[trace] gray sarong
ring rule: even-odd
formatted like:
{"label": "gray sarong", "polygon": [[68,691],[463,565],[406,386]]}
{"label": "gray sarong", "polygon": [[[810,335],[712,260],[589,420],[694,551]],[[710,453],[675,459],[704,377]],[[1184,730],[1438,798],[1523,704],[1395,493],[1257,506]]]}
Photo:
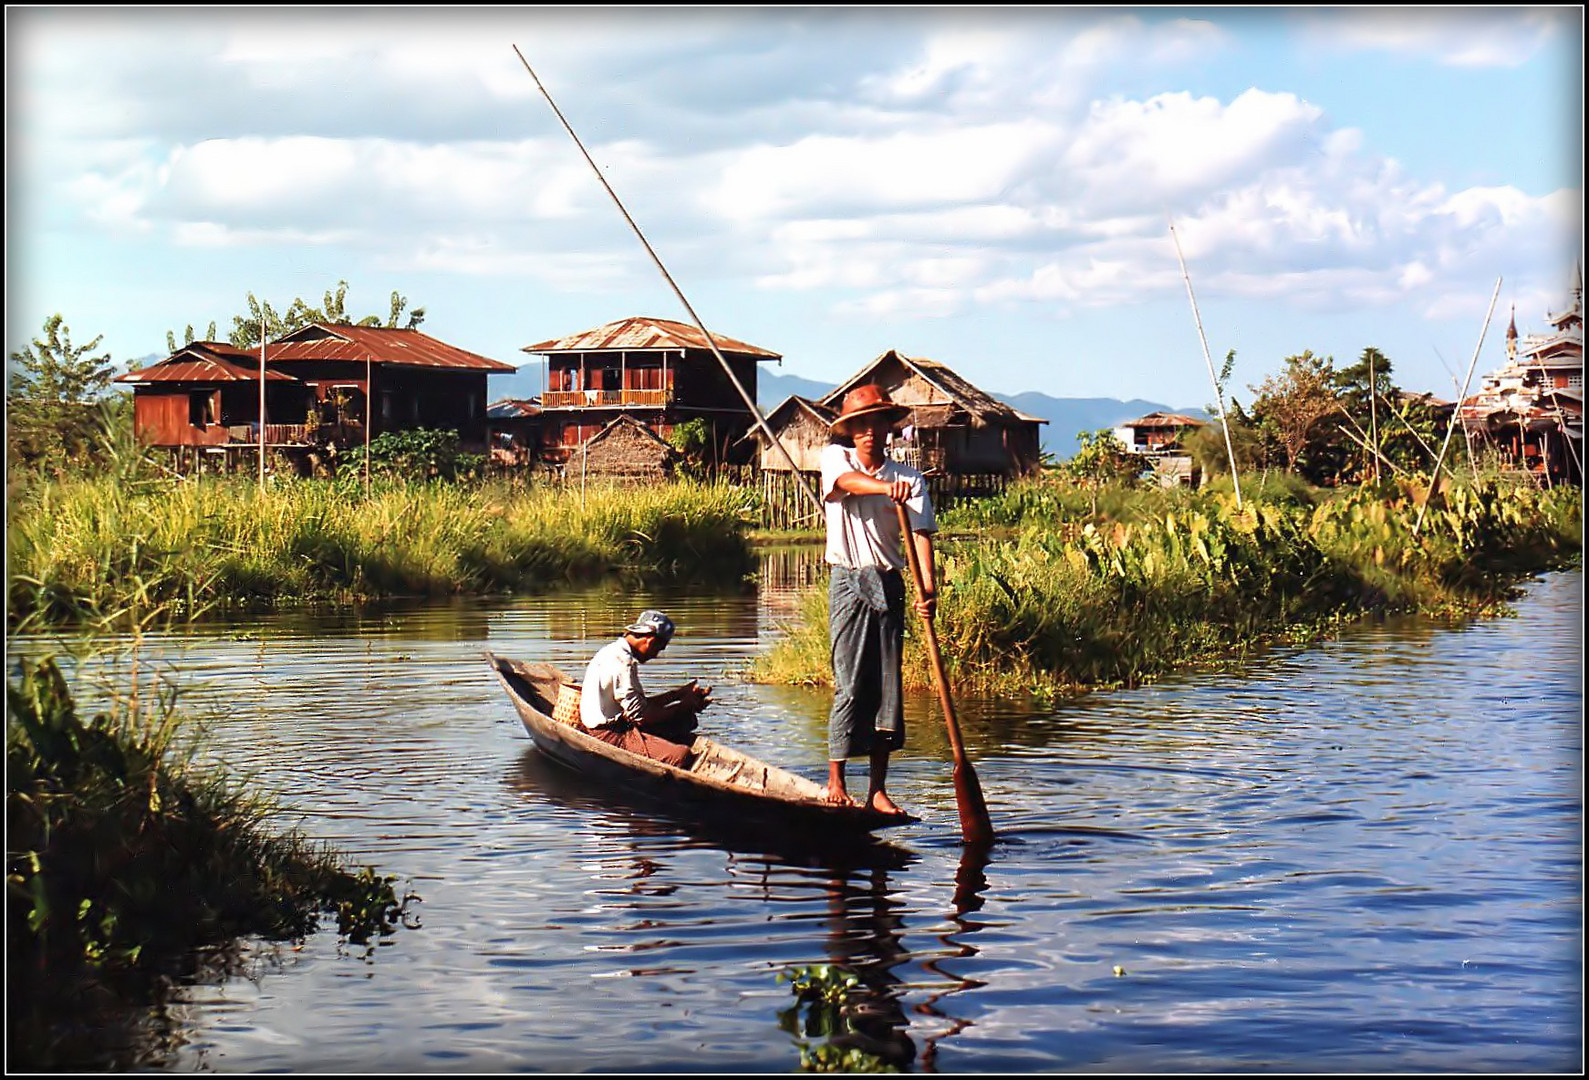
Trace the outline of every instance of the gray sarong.
{"label": "gray sarong", "polygon": [[830,595],[830,630],[835,690],[829,721],[829,761],[839,761],[872,753],[875,732],[891,752],[904,745],[902,694],[902,658],[904,619],[904,587],[901,573],[873,568],[852,570],[836,566],[831,568]]}

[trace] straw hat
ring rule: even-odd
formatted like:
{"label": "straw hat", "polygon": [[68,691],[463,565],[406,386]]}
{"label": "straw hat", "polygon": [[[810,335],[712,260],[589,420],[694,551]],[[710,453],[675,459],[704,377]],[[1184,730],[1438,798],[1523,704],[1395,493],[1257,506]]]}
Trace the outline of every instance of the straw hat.
{"label": "straw hat", "polygon": [[842,434],[848,432],[852,423],[860,419],[881,415],[895,427],[912,413],[910,408],[893,402],[885,390],[874,384],[862,384],[848,392],[842,402],[840,413],[830,424],[830,430]]}

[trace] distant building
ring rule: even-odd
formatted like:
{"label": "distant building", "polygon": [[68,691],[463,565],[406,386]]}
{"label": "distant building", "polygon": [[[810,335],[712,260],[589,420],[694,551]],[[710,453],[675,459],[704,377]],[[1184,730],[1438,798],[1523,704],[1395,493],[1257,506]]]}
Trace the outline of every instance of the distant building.
{"label": "distant building", "polygon": [[539,399],[502,399],[487,406],[488,443],[492,462],[499,465],[518,467],[530,466],[541,443],[542,413]]}
{"label": "distant building", "polygon": [[875,383],[884,388],[895,402],[910,407],[912,414],[889,453],[929,473],[949,477],[1014,477],[1028,474],[1040,468],[1040,426],[1048,421],[1022,413],[987,394],[943,364],[889,350],[841,383],[818,403],[825,409],[837,411],[846,393],[862,383]]}
{"label": "distant building", "polygon": [[797,395],[791,395],[764,415],[766,424],[788,455],[788,460],[757,426],[744,437],[757,445],[759,452],[757,463],[762,472],[786,472],[790,470],[789,459],[793,460],[795,469],[803,473],[819,474],[821,449],[831,441],[830,426],[836,414],[834,410]]}
{"label": "distant building", "polygon": [[696,326],[663,319],[635,317],[524,347],[525,352],[546,357],[545,389],[542,394],[542,459],[555,463],[570,463],[575,453],[621,416],[629,416],[665,442],[678,425],[697,419],[707,426],[709,464],[738,463],[748,458],[752,449],[742,441],[755,417],[712,351],[713,342],[749,399],[755,402],[758,364],[781,359],[780,354],[715,333],[710,343]]}
{"label": "distant building", "polygon": [[458,431],[460,447],[480,452],[486,448],[487,376],[516,370],[510,365],[446,344],[417,330],[332,324],[310,324],[265,344],[263,362],[258,348],[242,349],[219,342],[192,342],[155,365],[115,378],[133,388],[135,433],[148,445],[172,450],[185,463],[230,468],[237,459],[259,453],[261,416],[260,373],[264,368],[264,440],[267,451],[277,452],[306,472],[381,433],[425,428]]}
{"label": "distant building", "polygon": [[1581,266],[1575,265],[1569,291],[1570,301],[1565,312],[1546,316],[1553,329],[1550,333],[1519,338],[1514,313],[1507,333],[1507,362],[1483,378],[1479,390],[1459,403],[1458,416],[1470,441],[1497,454],[1502,461],[1546,483],[1582,483],[1583,421],[1583,338]]}
{"label": "distant building", "polygon": [[1150,470],[1162,486],[1184,486],[1197,487],[1200,481],[1200,469],[1183,447],[1182,440],[1187,432],[1203,427],[1207,421],[1184,414],[1154,412],[1126,422],[1114,429],[1113,435],[1127,450],[1143,458],[1145,471]]}

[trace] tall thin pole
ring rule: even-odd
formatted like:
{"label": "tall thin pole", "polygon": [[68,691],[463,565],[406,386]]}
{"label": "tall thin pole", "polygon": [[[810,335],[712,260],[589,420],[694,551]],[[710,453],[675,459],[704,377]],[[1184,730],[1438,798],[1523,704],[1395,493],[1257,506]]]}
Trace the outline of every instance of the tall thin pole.
{"label": "tall thin pole", "polygon": [[260,321],[259,412],[258,481],[261,494],[265,492],[266,435],[266,325],[264,313],[264,305],[262,300]]}
{"label": "tall thin pole", "polygon": [[1223,395],[1212,362],[1186,266],[1172,220],[1169,227],[1185,282],[1207,369],[1216,395],[1233,482],[1237,507],[1241,510],[1242,502],[1238,472]]}
{"label": "tall thin pole", "polygon": [[1454,427],[1458,420],[1472,374],[1477,363],[1501,286],[1502,278],[1498,277],[1495,288],[1468,371],[1458,397],[1439,456],[1436,461],[1431,475],[1429,487],[1422,502],[1412,533],[1415,538],[1418,534],[1431,498],[1437,484],[1441,466],[1450,443]]}
{"label": "tall thin pole", "polygon": [[1374,351],[1370,349],[1368,353],[1369,367],[1369,383],[1371,414],[1371,433],[1374,479],[1377,486],[1381,478],[1379,464],[1379,441],[1377,423],[1377,385],[1375,381]]}
{"label": "tall thin pole", "polygon": [[751,413],[761,431],[779,451],[801,489],[819,511],[822,506],[821,501],[799,470],[792,457],[766,422],[760,411],[721,352],[713,336],[707,329],[609,183],[522,53],[515,44],[514,51],[546,100],[649,255],[661,274],[706,340],[709,347],[733,386]]}
{"label": "tall thin pole", "polygon": [[[1478,479],[1479,474],[1478,461],[1475,455],[1471,434],[1467,424],[1463,422],[1462,427],[1471,470],[1474,480]],[[1458,397],[1455,408],[1459,413],[1461,406],[1462,388],[1437,348],[1435,352],[1442,365],[1447,371]],[[1431,457],[1435,456],[1431,449]]]}
{"label": "tall thin pole", "polygon": [[371,495],[371,431],[374,421],[373,364],[371,352],[366,351],[366,371],[364,441],[364,457],[363,466],[365,495],[368,502]]}

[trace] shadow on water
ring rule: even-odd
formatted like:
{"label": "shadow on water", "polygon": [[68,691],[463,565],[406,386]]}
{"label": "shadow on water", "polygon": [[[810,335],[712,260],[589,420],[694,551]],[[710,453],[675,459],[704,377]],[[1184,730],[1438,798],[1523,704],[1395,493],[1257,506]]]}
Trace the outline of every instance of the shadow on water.
{"label": "shadow on water", "polygon": [[521,794],[578,812],[597,814],[607,822],[632,835],[650,837],[672,836],[709,844],[735,854],[760,856],[793,866],[828,868],[847,872],[859,869],[903,869],[920,858],[914,852],[869,835],[818,837],[805,832],[777,834],[737,822],[693,804],[671,802],[643,790],[620,791],[552,762],[535,748],[526,749],[508,773],[507,784]]}

